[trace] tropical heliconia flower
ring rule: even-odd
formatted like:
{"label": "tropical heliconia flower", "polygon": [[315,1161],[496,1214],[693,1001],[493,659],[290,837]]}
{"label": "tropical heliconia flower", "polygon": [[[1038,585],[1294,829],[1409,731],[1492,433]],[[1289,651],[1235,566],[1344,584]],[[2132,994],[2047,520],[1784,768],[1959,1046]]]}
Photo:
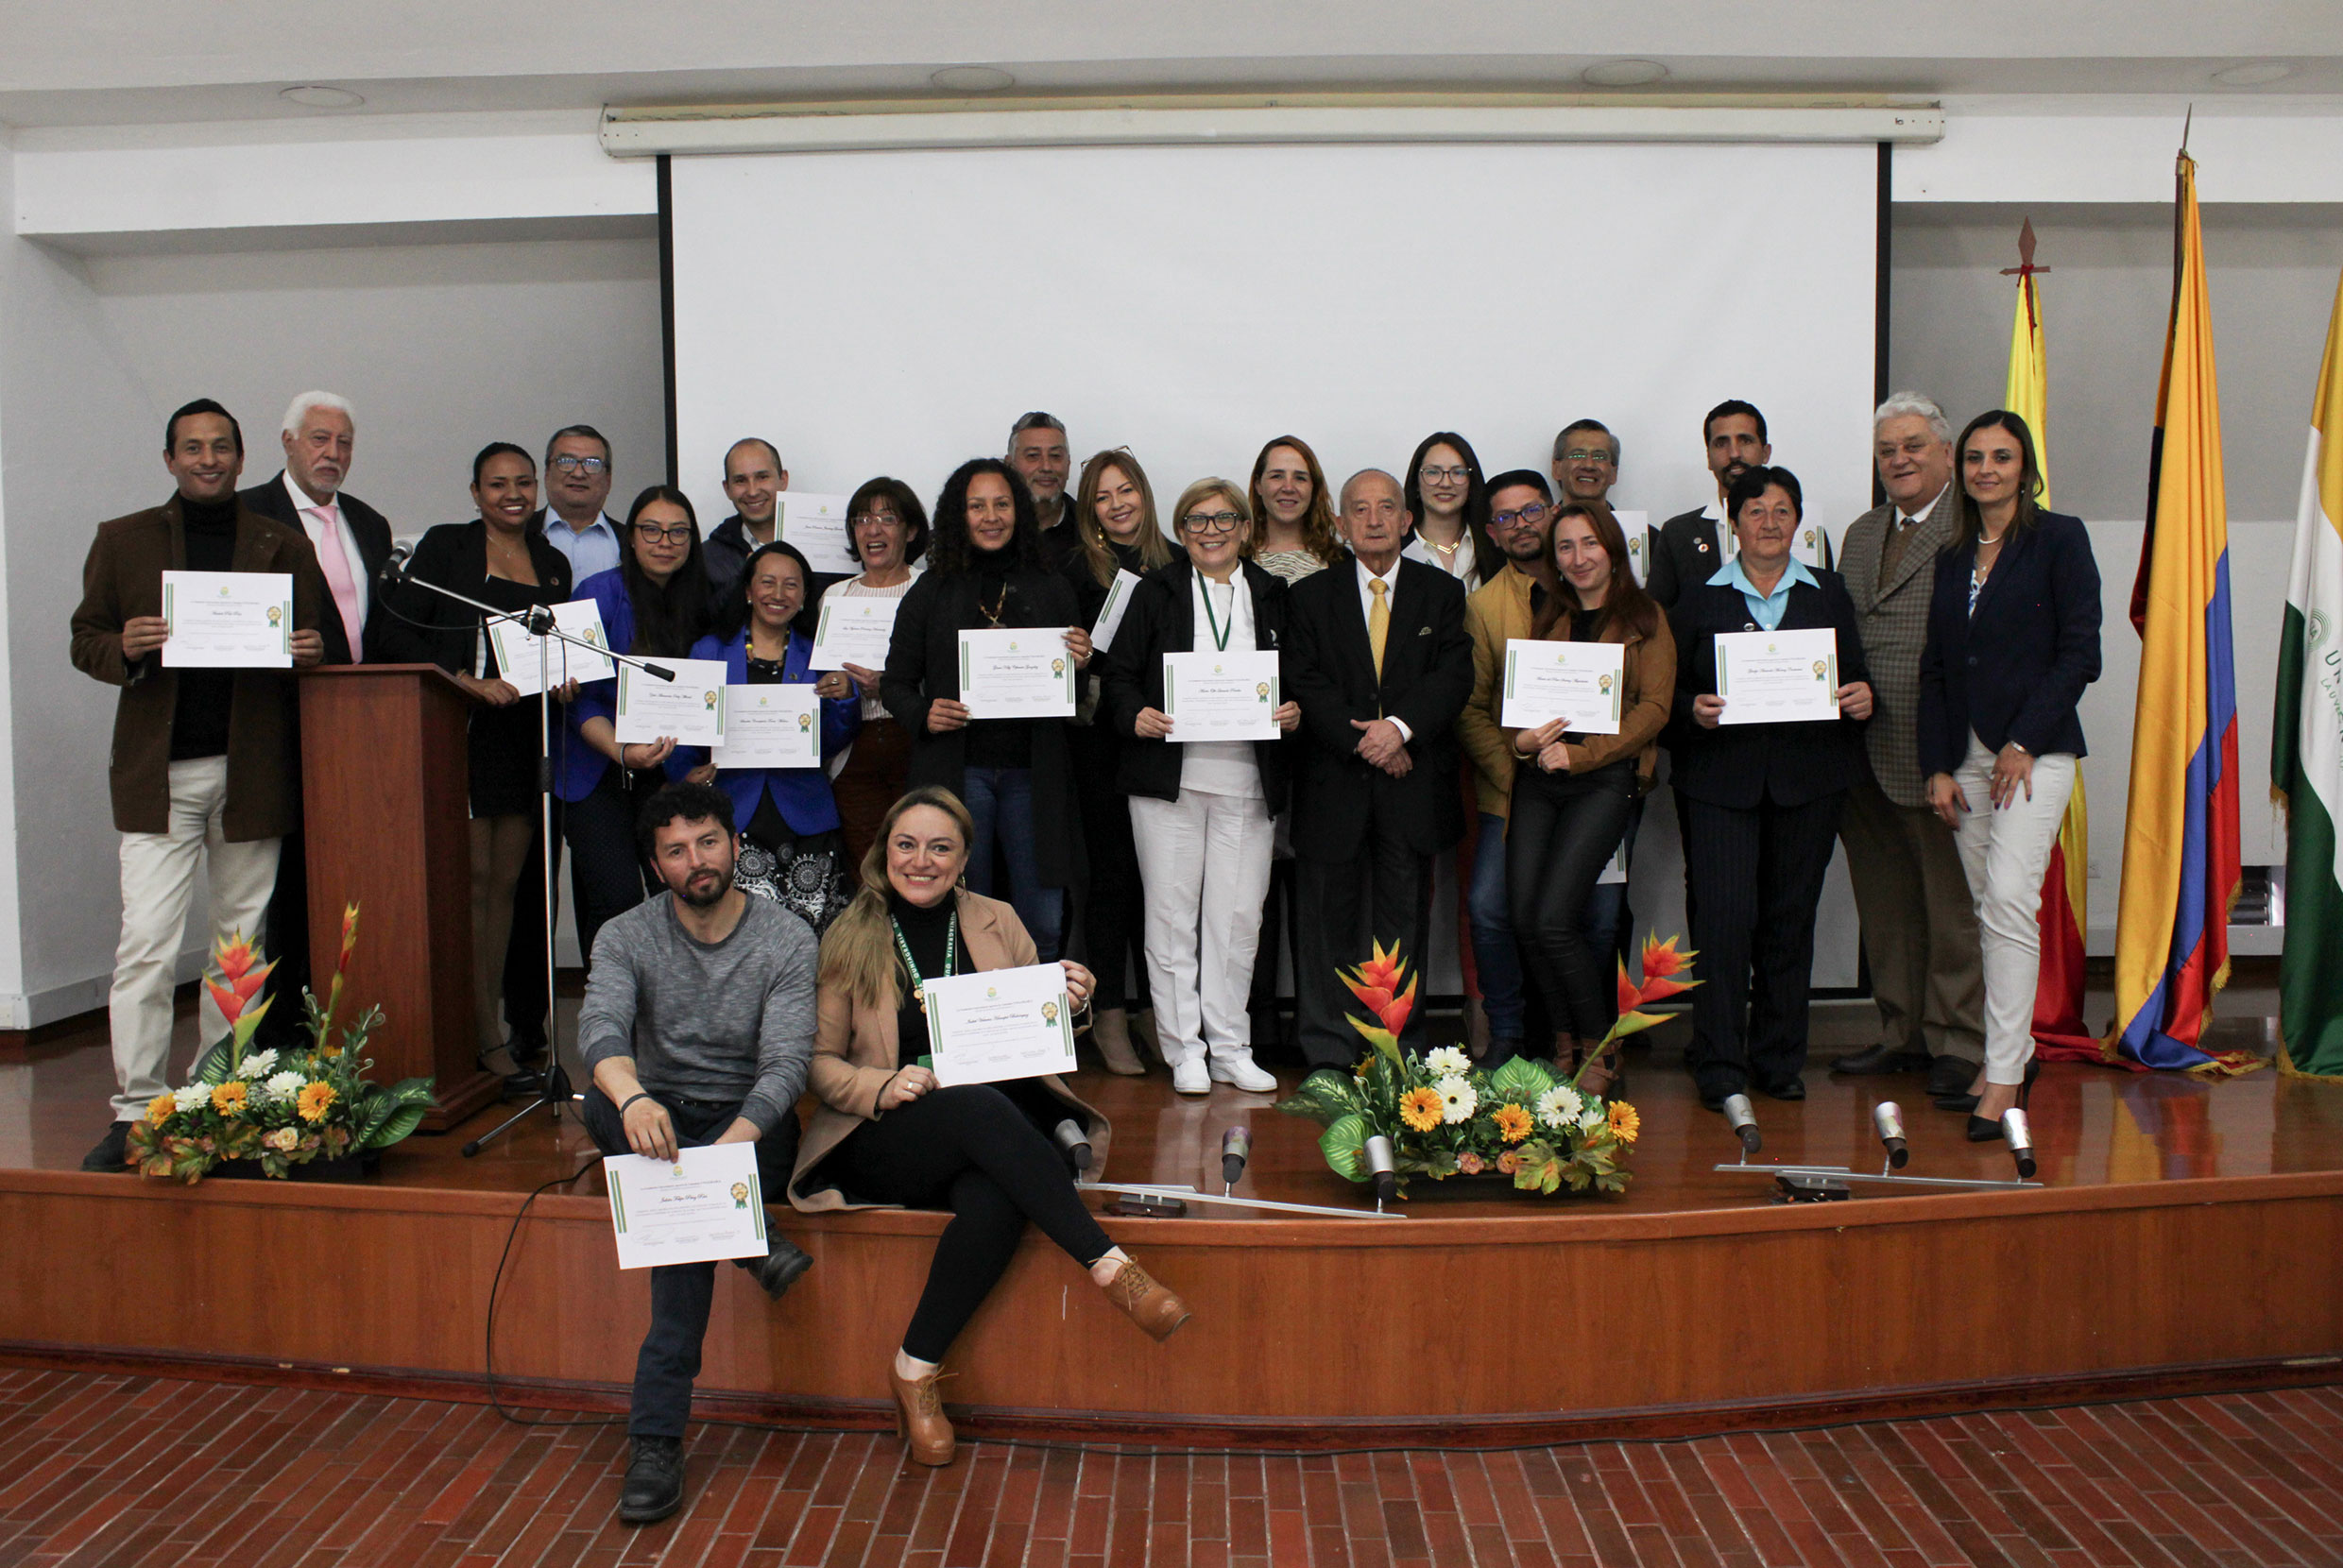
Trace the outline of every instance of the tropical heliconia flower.
{"label": "tropical heliconia flower", "polygon": [[160,1126],[166,1122],[178,1108],[176,1097],[167,1092],[156,1097],[149,1104],[146,1111],[146,1119],[151,1125]]}
{"label": "tropical heliconia flower", "polygon": [[1416,1132],[1429,1132],[1440,1124],[1443,1114],[1443,1098],[1437,1090],[1428,1086],[1411,1089],[1400,1098],[1399,1112],[1404,1123]]}
{"label": "tropical heliconia flower", "polygon": [[1478,1108],[1478,1094],[1464,1078],[1451,1076],[1440,1080],[1434,1086],[1442,1101],[1444,1121],[1451,1125],[1460,1124],[1469,1119]]}
{"label": "tropical heliconia flower", "polygon": [[1645,980],[1639,991],[1639,1001],[1647,1002],[1664,999],[1687,990],[1699,981],[1676,980],[1677,975],[1688,972],[1695,951],[1677,952],[1676,946],[1679,937],[1672,936],[1664,943],[1658,941],[1654,933],[1647,936],[1642,954]]}
{"label": "tropical heliconia flower", "polygon": [[1412,1009],[1416,989],[1414,980],[1409,979],[1404,989],[1399,985],[1406,969],[1395,943],[1388,951],[1378,943],[1374,944],[1370,960],[1341,977],[1344,985],[1372,1012],[1378,1026],[1395,1037],[1403,1030]]}
{"label": "tropical heliconia flower", "polygon": [[311,1082],[299,1091],[297,1105],[299,1115],[305,1120],[315,1123],[323,1120],[336,1099],[336,1094],[332,1085],[321,1082]]}
{"label": "tropical heliconia flower", "polygon": [[1465,1077],[1471,1070],[1471,1063],[1465,1052],[1456,1047],[1442,1047],[1431,1050],[1425,1058],[1425,1068],[1436,1077]]}
{"label": "tropical heliconia flower", "polygon": [[1611,1103],[1608,1108],[1609,1126],[1614,1135],[1623,1144],[1633,1144],[1640,1133],[1640,1116],[1632,1105],[1622,1101]]}
{"label": "tropical heliconia flower", "polygon": [[1576,1089],[1566,1083],[1555,1085],[1541,1095],[1536,1103],[1537,1119],[1549,1128],[1561,1129],[1575,1121],[1583,1110],[1582,1098]]}
{"label": "tropical heliconia flower", "polygon": [[1493,1114],[1493,1121],[1501,1138],[1508,1144],[1516,1144],[1525,1140],[1532,1131],[1532,1121],[1529,1113],[1518,1104],[1509,1103],[1497,1108]]}

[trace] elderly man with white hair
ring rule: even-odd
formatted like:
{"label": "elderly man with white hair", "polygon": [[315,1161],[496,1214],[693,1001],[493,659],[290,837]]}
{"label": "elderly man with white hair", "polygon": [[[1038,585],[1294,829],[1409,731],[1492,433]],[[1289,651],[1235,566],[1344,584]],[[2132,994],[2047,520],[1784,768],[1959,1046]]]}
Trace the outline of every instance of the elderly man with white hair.
{"label": "elderly man with white hair", "polygon": [[1864,733],[1868,768],[1850,789],[1840,825],[1881,1025],[1879,1042],[1832,1064],[1834,1074],[1863,1075],[1928,1070],[1930,1093],[1964,1093],[1982,1061],[1982,974],[1978,926],[1956,844],[1928,805],[1916,738],[1919,673],[1937,556],[1955,540],[1959,506],[1950,424],[1938,404],[1920,393],[1893,393],[1874,414],[1874,459],[1888,503],[1864,513],[1848,528],[1839,567],[1855,608],[1874,692],[1873,715]]}

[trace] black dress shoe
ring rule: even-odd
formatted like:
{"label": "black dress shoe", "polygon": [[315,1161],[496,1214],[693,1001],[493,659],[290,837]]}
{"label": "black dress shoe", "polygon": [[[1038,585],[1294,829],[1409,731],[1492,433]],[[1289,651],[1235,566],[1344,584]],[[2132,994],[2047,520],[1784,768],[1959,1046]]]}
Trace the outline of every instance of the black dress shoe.
{"label": "black dress shoe", "polygon": [[779,1301],[795,1282],[812,1268],[813,1259],[785,1237],[776,1236],[771,1238],[768,1256],[735,1260],[759,1283],[772,1300]]}
{"label": "black dress shoe", "polygon": [[679,1439],[637,1436],[631,1440],[631,1458],[622,1485],[619,1516],[624,1523],[639,1525],[663,1520],[676,1511],[683,1499],[684,1466]]}
{"label": "black dress shoe", "polygon": [[1917,1070],[1928,1064],[1924,1053],[1892,1048],[1883,1043],[1862,1051],[1838,1057],[1831,1065],[1829,1070],[1834,1075],[1859,1076],[1889,1075]]}
{"label": "black dress shoe", "polygon": [[1802,1078],[1793,1077],[1781,1083],[1770,1086],[1761,1086],[1760,1091],[1771,1099],[1782,1101],[1801,1101],[1806,1098],[1806,1089]]}
{"label": "black dress shoe", "polygon": [[1930,1065],[1926,1091],[1931,1098],[1956,1097],[1967,1094],[1979,1070],[1979,1064],[1949,1056],[1937,1057]]}
{"label": "black dress shoe", "polygon": [[130,1168],[128,1161],[127,1137],[132,1124],[125,1119],[111,1122],[108,1131],[98,1143],[82,1160],[80,1169],[90,1172],[127,1173]]}
{"label": "black dress shoe", "polygon": [[1979,1143],[2002,1140],[2005,1134],[2002,1124],[1999,1120],[1990,1120],[1973,1114],[1968,1118],[1966,1133],[1967,1140],[1973,1143]]}

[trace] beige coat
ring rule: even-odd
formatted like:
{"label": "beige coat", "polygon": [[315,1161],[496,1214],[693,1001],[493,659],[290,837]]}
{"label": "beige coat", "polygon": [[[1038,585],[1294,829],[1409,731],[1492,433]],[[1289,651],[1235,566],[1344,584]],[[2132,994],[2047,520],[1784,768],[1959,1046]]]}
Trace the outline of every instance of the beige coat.
{"label": "beige coat", "polygon": [[[792,1205],[805,1213],[895,1205],[854,1203],[833,1185],[801,1194],[798,1184],[857,1127],[879,1118],[878,1097],[898,1069],[898,1013],[894,1008],[875,1009],[853,1002],[837,987],[822,986],[817,995],[817,1029],[808,1084],[821,1103],[801,1143],[788,1190]],[[962,948],[972,973],[1034,964],[1037,950],[1011,905],[963,890],[957,892]],[[1039,1081],[1052,1096],[1088,1116],[1094,1172],[1104,1168],[1111,1133],[1107,1119],[1075,1095],[1053,1074]]]}
{"label": "beige coat", "polygon": [[1849,527],[1840,554],[1840,571],[1852,602],[1873,691],[1873,715],[1862,733],[1873,772],[1885,793],[1899,806],[1915,808],[1926,805],[1924,779],[1920,772],[1917,732],[1919,673],[1938,556],[1952,544],[1959,520],[1959,482],[1956,474],[1925,519],[1917,523],[1890,578],[1881,575],[1887,532],[1897,512],[1891,504],[1866,511]]}

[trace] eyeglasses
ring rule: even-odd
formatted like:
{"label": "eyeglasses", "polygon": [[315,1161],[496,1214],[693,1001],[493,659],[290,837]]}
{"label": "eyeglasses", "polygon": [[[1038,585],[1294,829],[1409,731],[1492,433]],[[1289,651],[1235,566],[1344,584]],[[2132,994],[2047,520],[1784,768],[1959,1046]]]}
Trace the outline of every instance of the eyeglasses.
{"label": "eyeglasses", "polygon": [[655,524],[638,521],[633,527],[638,537],[652,542],[662,542],[674,544],[689,544],[695,531],[690,523],[673,525],[663,529]]}
{"label": "eyeglasses", "polygon": [[1207,514],[1199,512],[1188,514],[1183,520],[1183,525],[1189,532],[1201,535],[1216,535],[1231,533],[1237,529],[1241,520],[1238,513],[1230,511]]}
{"label": "eyeglasses", "polygon": [[1614,454],[1606,449],[1569,450],[1563,454],[1563,461],[1573,463],[1587,462],[1604,464],[1614,461]]}
{"label": "eyeglasses", "polygon": [[1471,476],[1471,470],[1465,466],[1441,467],[1427,466],[1419,469],[1419,479],[1429,482],[1467,482]]}
{"label": "eyeglasses", "polygon": [[601,457],[582,457],[571,454],[563,454],[550,459],[548,467],[565,473],[600,474],[608,469],[607,459]]}
{"label": "eyeglasses", "polygon": [[1548,516],[1549,508],[1544,503],[1532,503],[1515,511],[1493,513],[1491,521],[1494,526],[1499,528],[1509,528],[1517,523],[1528,523],[1533,525],[1541,521]]}

